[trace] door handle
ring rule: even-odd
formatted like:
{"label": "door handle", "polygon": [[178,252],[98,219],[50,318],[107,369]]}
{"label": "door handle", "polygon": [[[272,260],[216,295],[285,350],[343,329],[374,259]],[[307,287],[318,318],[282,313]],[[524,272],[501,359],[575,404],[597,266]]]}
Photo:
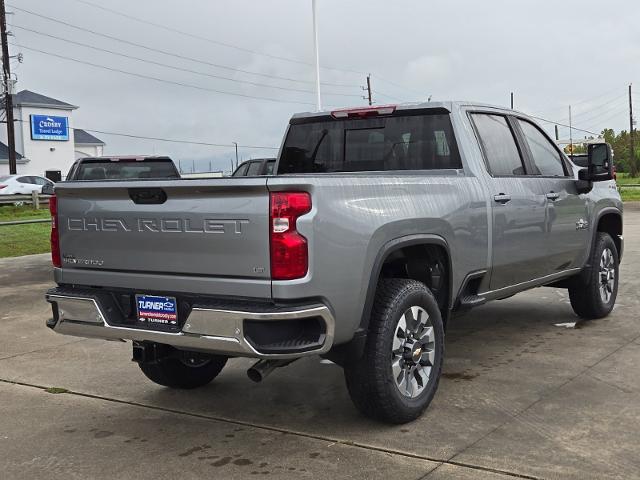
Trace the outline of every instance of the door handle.
{"label": "door handle", "polygon": [[546,194],[546,198],[553,201],[557,200],[560,196],[560,194],[552,191],[552,192]]}
{"label": "door handle", "polygon": [[511,196],[503,193],[499,193],[501,194],[494,195],[493,200],[498,203],[505,204],[511,200]]}

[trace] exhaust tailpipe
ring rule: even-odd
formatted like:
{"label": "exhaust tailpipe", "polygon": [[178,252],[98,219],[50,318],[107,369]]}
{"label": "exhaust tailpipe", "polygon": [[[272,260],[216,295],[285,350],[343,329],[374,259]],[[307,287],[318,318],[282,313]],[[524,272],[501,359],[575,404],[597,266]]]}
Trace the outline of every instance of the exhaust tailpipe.
{"label": "exhaust tailpipe", "polygon": [[288,359],[286,360],[260,360],[247,370],[247,374],[249,378],[253,381],[257,383],[261,382],[263,380],[277,368],[286,366],[297,359]]}

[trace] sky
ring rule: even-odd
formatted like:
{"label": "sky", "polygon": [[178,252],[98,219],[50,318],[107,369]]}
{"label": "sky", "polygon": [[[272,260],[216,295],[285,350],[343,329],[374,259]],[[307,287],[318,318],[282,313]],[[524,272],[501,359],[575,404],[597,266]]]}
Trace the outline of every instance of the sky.
{"label": "sky", "polygon": [[[11,55],[22,53],[24,62],[12,61],[12,71],[18,77],[17,90],[28,89],[81,107],[74,112],[75,127],[111,133],[93,133],[107,143],[105,154],[159,154],[172,156],[184,171],[229,170],[235,157],[233,142],[238,142],[240,159],[275,156],[291,114],[315,109],[311,0],[185,0],[176,3],[163,0],[55,0],[7,0]],[[381,104],[433,100],[469,100],[507,106],[514,91],[515,108],[556,122],[568,123],[568,106],[572,104],[573,126],[597,133],[606,127],[629,130],[628,85],[635,82],[634,106],[640,114],[640,2],[579,0],[460,0],[438,1],[412,0],[317,0],[323,107],[327,108],[365,105],[363,86],[370,73],[374,102]],[[112,133],[182,141],[138,139]],[[568,128],[560,127],[560,138],[569,137]],[[574,138],[588,134],[574,130]],[[552,131],[553,123],[543,124]]]}

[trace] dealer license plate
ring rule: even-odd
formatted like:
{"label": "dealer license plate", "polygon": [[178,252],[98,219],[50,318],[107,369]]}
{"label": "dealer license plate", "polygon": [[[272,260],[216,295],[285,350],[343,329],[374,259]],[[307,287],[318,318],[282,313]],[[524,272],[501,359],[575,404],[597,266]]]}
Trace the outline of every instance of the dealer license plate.
{"label": "dealer license plate", "polygon": [[136,304],[138,325],[143,327],[160,330],[172,330],[176,329],[178,325],[177,306],[177,302],[175,297],[171,297],[148,295],[136,295]]}

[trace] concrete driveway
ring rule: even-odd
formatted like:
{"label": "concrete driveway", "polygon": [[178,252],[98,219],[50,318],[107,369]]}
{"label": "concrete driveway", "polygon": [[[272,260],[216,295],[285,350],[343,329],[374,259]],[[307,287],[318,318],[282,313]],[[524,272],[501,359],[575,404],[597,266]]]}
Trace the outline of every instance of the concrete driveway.
{"label": "concrete driveway", "polygon": [[478,308],[453,321],[447,335],[444,376],[434,401],[425,415],[410,425],[392,426],[376,423],[360,416],[349,401],[340,367],[308,358],[277,371],[262,384],[252,384],[244,374],[251,361],[234,359],[210,386],[196,391],[174,391],[151,384],[131,361],[130,344],[62,337],[43,326],[51,312],[42,295],[52,284],[48,255],[0,260],[0,477],[5,478],[307,478],[462,479],[640,478],[640,294],[640,211],[627,211],[625,221],[626,248],[617,308],[609,318],[568,328],[556,324],[576,322],[564,290],[542,288]]}

